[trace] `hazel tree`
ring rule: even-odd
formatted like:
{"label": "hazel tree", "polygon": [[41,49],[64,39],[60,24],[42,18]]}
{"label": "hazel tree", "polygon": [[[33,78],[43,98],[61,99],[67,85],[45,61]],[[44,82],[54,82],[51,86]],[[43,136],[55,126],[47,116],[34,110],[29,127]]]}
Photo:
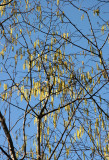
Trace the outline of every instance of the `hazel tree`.
{"label": "hazel tree", "polygon": [[109,160],[109,146],[108,142],[109,136],[108,130],[109,124],[109,102],[108,98],[109,80],[109,61],[108,55],[109,27],[108,14],[109,1],[105,0],[90,1],[58,0],[3,0],[0,4],[0,10],[1,14],[0,21],[0,70],[1,68],[0,78],[0,155],[2,159],[16,160],[31,159],[36,160],[81,159],[99,159]]}

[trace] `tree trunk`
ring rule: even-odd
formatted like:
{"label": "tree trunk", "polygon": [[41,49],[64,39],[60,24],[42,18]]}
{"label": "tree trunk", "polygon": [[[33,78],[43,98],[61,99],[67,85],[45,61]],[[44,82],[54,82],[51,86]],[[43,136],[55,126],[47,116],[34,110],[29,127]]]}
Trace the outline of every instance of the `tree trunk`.
{"label": "tree trunk", "polygon": [[41,160],[40,145],[40,119],[38,117],[37,124],[37,139],[38,147],[38,151],[37,160]]}

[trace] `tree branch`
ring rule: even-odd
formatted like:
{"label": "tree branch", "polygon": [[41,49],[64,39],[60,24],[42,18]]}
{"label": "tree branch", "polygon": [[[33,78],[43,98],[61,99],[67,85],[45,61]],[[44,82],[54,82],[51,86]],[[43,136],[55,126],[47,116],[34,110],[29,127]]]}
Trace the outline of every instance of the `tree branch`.
{"label": "tree branch", "polygon": [[1,147],[0,146],[1,151],[11,160],[13,159],[10,157],[10,155],[8,155],[6,151]]}
{"label": "tree branch", "polygon": [[6,136],[9,146],[9,148],[12,160],[17,160],[15,153],[13,144],[12,139],[6,124],[4,117],[0,111],[0,122],[2,126]]}

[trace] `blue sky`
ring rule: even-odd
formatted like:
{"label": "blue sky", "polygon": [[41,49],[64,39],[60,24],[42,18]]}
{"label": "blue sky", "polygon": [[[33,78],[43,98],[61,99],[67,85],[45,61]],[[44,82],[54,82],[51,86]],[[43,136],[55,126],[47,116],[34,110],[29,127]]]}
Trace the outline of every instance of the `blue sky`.
{"label": "blue sky", "polygon": [[[33,44],[35,40],[45,43],[46,34],[39,31],[37,29],[39,26],[36,12],[34,12],[28,16],[31,23],[35,20],[34,27],[35,32],[29,28],[30,26],[24,23],[19,24],[16,28],[12,27],[13,29],[13,38],[17,32],[18,34],[18,41],[19,41],[18,45],[14,47],[14,51],[12,51],[12,45],[14,44],[9,44],[6,52],[4,58],[0,57],[0,67],[4,68],[0,76],[1,85],[0,92],[1,94],[3,91],[3,87],[4,81],[8,84],[8,88],[9,87],[14,84],[11,79],[10,81],[9,73],[16,83],[23,84],[23,79],[28,73],[27,69],[23,70],[23,65],[28,56],[27,51],[23,46],[27,47],[25,41],[25,39],[32,55],[34,49]],[[97,71],[96,67],[96,63],[102,68],[99,61],[99,58],[91,56],[91,54],[84,51],[83,55],[83,49],[73,46],[75,45],[70,44],[73,43],[86,49],[89,50],[90,46],[85,38],[77,31],[73,25],[67,24],[68,20],[64,16],[63,21],[66,23],[61,23],[60,18],[59,20],[54,16],[52,19],[52,25],[56,25],[55,27],[51,27],[50,34],[54,31],[58,30],[58,34],[68,33],[71,40],[71,43],[67,44],[65,51],[66,55],[65,58],[67,62],[68,58],[68,55],[71,55],[74,66],[74,70],[76,74],[80,74],[80,70],[83,70],[84,73],[88,71],[93,77]],[[13,96],[9,100],[13,104],[17,106],[9,105],[4,101],[0,100],[0,109],[4,116],[6,109],[6,116],[5,114],[7,124],[8,124],[9,114],[9,108],[10,106],[11,120],[11,124],[10,122],[11,127],[16,124],[11,133],[13,141],[17,149],[23,144],[23,138],[19,136],[19,133],[22,134],[22,127],[23,119],[19,120],[17,124],[16,121],[24,115],[24,111],[27,105],[25,101],[26,100],[20,101],[20,96],[18,96],[16,91],[13,90]],[[91,0],[89,1],[74,2],[74,4],[81,8],[85,8],[88,11],[92,26],[94,30],[95,35],[97,38],[98,46],[101,47],[108,34],[108,28],[106,25],[106,31],[104,31],[104,35],[101,31],[101,27],[106,23],[102,20],[109,21],[108,17],[108,13],[109,3],[105,4],[98,3],[98,1]],[[60,1],[60,5],[61,9],[70,20],[86,37],[91,38],[92,42],[94,42],[90,27],[90,26],[87,20],[87,17],[84,13],[84,18],[85,19],[81,20],[81,16],[83,16],[83,12],[76,9],[70,5],[65,5],[64,1]],[[83,109],[81,104],[75,116],[75,129],[73,129],[69,137],[66,142],[68,145],[70,142],[70,138],[74,138],[73,136],[82,123],[84,124],[87,130],[88,126],[85,123],[82,118],[83,110],[88,111],[85,109],[89,108],[89,111],[92,112],[89,118],[92,116],[93,122],[95,122],[96,115],[94,115],[94,106],[90,100],[86,106],[85,106],[83,102]],[[57,142],[64,129],[63,124],[64,120],[68,121],[68,115],[64,108],[60,114],[59,112],[58,123],[57,121],[58,126],[55,130],[53,124],[53,120],[49,116],[49,122],[44,123],[46,127],[48,123],[50,124],[51,133],[53,130],[53,134],[50,142],[54,141],[55,135],[57,135]],[[30,126],[27,125],[26,129],[26,133],[28,136],[28,145],[27,149],[29,150],[31,148],[35,150],[35,146],[33,146],[33,141],[36,142],[36,134],[37,128],[36,123],[34,126],[34,116],[27,115],[27,122]],[[108,94],[106,94],[106,90],[108,90],[108,83],[99,93],[95,98],[99,103],[99,95],[101,94],[102,98],[106,99],[108,102]],[[25,51],[25,57],[24,55],[21,61],[18,55],[18,62],[16,67],[15,65],[15,61],[14,57],[18,49],[18,54],[20,54],[19,48],[22,48],[22,52]],[[108,51],[109,45],[107,41],[106,44],[103,48],[103,57],[106,61],[106,65],[108,66]],[[42,6],[42,17],[43,15],[43,11],[50,11],[51,3],[48,4],[49,10],[46,7],[47,4],[45,0],[40,2]],[[43,26],[40,30],[46,33],[50,24],[49,18],[42,22],[47,25],[47,29]],[[39,96],[35,99],[33,96],[31,99],[30,104],[32,107],[39,102]],[[31,73],[37,83],[39,79],[39,74],[36,69]],[[60,103],[60,98],[62,95],[60,94],[59,98],[54,97],[54,108],[58,107]],[[89,148],[91,144],[89,140],[90,139],[86,139],[86,132],[82,138],[84,145],[86,141],[86,143]],[[0,142],[7,145],[7,142],[4,143],[4,137],[2,128],[0,131],[1,136],[0,137]],[[101,78],[102,82],[100,86],[98,83],[94,89],[95,92],[99,88],[105,83],[105,79]],[[95,14],[94,17],[93,10],[100,8],[100,17]],[[37,45],[38,54],[41,54],[41,50],[44,46],[42,44],[40,49]],[[28,30],[31,30],[31,36],[27,35],[26,28],[24,27],[28,27]],[[4,38],[2,38],[0,48],[2,50],[3,45],[5,42]],[[91,151],[86,151],[86,160],[90,155]],[[81,146],[78,139],[75,145],[77,148]],[[8,33],[10,20],[6,22],[7,28],[6,27]],[[21,8],[21,10],[25,10],[24,5],[24,1],[21,6],[19,5]],[[73,157],[72,152],[68,159],[75,158],[76,160],[77,156]],[[47,44],[51,43],[50,37],[48,35]],[[3,66],[5,64],[9,74],[5,73],[6,71]],[[53,10],[57,10],[55,5],[56,3],[54,0]],[[22,27],[22,32],[24,35],[24,39],[19,31]],[[40,73],[43,77],[42,81],[46,79],[46,77],[44,77],[44,73]],[[57,40],[61,43],[60,37],[56,36]],[[48,110],[51,110],[51,106],[49,102],[48,106]],[[91,74],[92,66],[95,73]],[[106,131],[103,131],[102,136],[106,135]],[[103,108],[108,108],[104,102]],[[23,17],[19,18],[19,22],[23,20]],[[15,140],[16,135],[18,135],[18,141]],[[6,16],[11,11],[7,10]],[[81,61],[84,61],[85,69]],[[28,88],[30,86],[26,86],[26,82],[24,81],[25,86]],[[77,84],[77,89],[79,88],[79,84]],[[18,107],[22,108],[23,110],[16,108]],[[58,147],[57,153],[60,148],[61,146]],[[32,0],[31,7],[34,3]],[[2,21],[5,17],[1,17]],[[11,35],[7,34],[8,38]],[[14,133],[17,129],[17,134]],[[60,45],[57,43],[56,47]],[[71,101],[69,94],[68,97]],[[47,50],[47,46],[46,46],[45,50]],[[87,113],[86,115],[85,115],[87,120]],[[29,139],[29,138],[31,138],[31,143]],[[82,156],[81,152],[79,156]],[[65,157],[63,154],[63,160]],[[74,120],[71,124],[73,125]],[[77,103],[75,103],[76,108]],[[48,150],[45,152],[48,153]],[[52,54],[50,51],[50,55]],[[36,57],[38,56],[36,53]],[[38,113],[38,109],[36,112]],[[16,142],[18,143],[16,146]]]}

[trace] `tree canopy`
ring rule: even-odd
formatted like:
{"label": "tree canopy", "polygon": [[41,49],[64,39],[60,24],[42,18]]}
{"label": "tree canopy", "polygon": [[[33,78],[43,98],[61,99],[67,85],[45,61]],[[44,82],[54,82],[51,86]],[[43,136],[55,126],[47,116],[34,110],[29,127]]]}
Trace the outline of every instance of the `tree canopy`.
{"label": "tree canopy", "polygon": [[89,1],[85,0],[81,1],[77,0],[2,0],[0,3],[0,60],[0,142],[0,159],[19,160],[27,159],[40,160],[88,160],[92,159],[97,160],[109,160],[109,134],[108,130],[109,126],[109,55],[108,51],[109,49],[109,0],[103,0]]}

